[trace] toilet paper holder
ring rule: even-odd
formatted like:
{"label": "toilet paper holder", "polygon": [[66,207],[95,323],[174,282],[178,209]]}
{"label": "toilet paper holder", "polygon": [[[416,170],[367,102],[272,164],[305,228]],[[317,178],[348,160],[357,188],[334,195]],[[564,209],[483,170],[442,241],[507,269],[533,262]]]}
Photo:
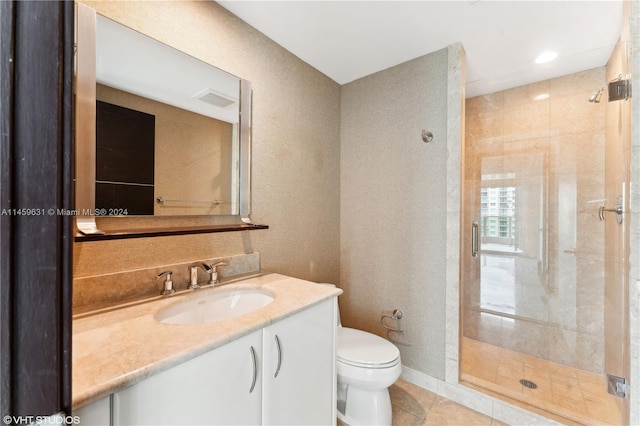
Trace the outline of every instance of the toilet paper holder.
{"label": "toilet paper holder", "polygon": [[[382,315],[380,322],[381,322],[382,327],[389,331],[397,332],[401,333],[403,332],[400,328],[398,321],[403,317],[402,311],[398,309],[394,309],[391,315]],[[395,322],[395,327],[387,325],[385,322],[385,318],[391,320]]]}

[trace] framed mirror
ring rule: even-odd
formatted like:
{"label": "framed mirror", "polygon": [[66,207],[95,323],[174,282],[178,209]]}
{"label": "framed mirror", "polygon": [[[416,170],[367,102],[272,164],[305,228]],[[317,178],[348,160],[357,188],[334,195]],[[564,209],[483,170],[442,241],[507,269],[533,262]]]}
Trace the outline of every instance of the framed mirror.
{"label": "framed mirror", "polygon": [[250,83],[103,16],[83,4],[78,4],[76,86],[76,213],[79,232],[86,234],[101,234],[95,222],[95,216],[176,216],[209,215],[240,216],[244,222],[250,223],[251,87]]}

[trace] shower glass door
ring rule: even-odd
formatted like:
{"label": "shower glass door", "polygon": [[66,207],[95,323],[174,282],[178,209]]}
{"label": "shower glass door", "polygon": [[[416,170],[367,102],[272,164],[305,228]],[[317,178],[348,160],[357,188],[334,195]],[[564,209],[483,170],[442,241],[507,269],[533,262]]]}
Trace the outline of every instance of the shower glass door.
{"label": "shower glass door", "polygon": [[[626,361],[607,355],[610,349],[623,357],[625,325],[624,289],[605,278],[605,233],[615,235],[610,243],[619,247],[625,231],[618,228],[610,232],[609,216],[605,222],[599,220],[599,207],[612,203],[605,191],[605,170],[621,170],[621,160],[614,158],[606,147],[608,102],[591,103],[587,100],[607,80],[607,69],[603,67],[470,99],[466,102],[466,121],[462,274],[462,304],[461,381],[473,385],[583,424],[624,424],[624,401],[607,393],[605,359],[624,366]],[[624,278],[624,251],[611,251],[619,269],[611,273]],[[612,163],[605,167],[606,153]]]}

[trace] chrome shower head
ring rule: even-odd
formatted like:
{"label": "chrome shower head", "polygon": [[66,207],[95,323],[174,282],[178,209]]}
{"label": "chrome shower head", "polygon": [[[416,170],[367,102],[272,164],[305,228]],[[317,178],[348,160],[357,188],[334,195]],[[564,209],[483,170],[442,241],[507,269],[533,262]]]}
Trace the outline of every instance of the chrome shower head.
{"label": "chrome shower head", "polygon": [[601,96],[604,89],[604,87],[602,87],[588,99],[589,102],[594,103],[599,103],[600,101]]}

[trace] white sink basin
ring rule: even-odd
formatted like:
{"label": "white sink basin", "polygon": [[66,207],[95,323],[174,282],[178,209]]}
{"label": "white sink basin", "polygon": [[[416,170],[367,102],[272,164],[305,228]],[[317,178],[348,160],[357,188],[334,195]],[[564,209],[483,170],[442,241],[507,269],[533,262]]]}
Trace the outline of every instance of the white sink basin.
{"label": "white sink basin", "polygon": [[274,297],[263,291],[252,289],[230,289],[226,291],[212,293],[181,302],[163,309],[154,315],[155,319],[163,323],[174,324],[193,324],[206,323],[228,319],[253,312],[267,305],[273,301]]}

